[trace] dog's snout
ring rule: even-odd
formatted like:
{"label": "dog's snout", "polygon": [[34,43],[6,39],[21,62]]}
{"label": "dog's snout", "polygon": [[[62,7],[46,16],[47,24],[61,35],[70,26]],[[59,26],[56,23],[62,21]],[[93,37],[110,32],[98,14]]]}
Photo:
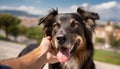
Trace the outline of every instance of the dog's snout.
{"label": "dog's snout", "polygon": [[63,35],[59,35],[56,37],[58,38],[56,39],[61,41],[62,40],[66,40],[66,37]]}
{"label": "dog's snout", "polygon": [[63,35],[59,35],[58,34],[57,39],[59,42],[60,43],[64,43],[66,41],[66,37]]}

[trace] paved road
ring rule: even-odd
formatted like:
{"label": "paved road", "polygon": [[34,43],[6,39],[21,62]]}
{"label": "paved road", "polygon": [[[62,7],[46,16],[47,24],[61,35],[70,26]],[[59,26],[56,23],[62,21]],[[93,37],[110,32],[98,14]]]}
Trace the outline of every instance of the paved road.
{"label": "paved road", "polygon": [[16,57],[19,53],[25,46],[26,45],[21,45],[19,44],[6,41],[1,41],[0,39],[0,59],[4,59],[9,58]]}
{"label": "paved road", "polygon": [[[11,57],[16,57],[19,53],[26,45],[22,45],[10,42],[5,41],[1,41],[0,39],[0,61],[2,59],[13,58]],[[95,63],[97,67],[97,69],[120,69],[120,66],[109,64],[99,62],[95,61]],[[47,69],[47,65],[48,66],[47,64],[44,68],[45,69]]]}

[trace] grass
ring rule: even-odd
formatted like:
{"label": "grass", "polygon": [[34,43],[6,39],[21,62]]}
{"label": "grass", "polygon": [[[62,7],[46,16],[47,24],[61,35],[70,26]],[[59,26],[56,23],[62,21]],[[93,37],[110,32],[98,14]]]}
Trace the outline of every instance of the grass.
{"label": "grass", "polygon": [[113,52],[101,50],[97,50],[97,48],[95,51],[94,60],[103,62],[108,63],[119,65],[120,65],[120,53]]}

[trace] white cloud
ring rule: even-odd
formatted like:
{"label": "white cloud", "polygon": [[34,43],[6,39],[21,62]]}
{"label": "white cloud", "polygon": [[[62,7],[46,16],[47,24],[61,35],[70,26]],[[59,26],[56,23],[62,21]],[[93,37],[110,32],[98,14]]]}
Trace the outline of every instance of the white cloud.
{"label": "white cloud", "polygon": [[22,6],[15,7],[7,6],[1,6],[0,9],[3,10],[17,10],[24,11],[31,14],[45,14],[45,11],[41,9],[38,9],[34,7],[30,6],[26,6],[22,5]]}
{"label": "white cloud", "polygon": [[73,5],[67,8],[64,8],[60,9],[60,13],[65,13],[76,12],[77,8],[80,7],[85,7],[83,8],[87,10],[89,8],[89,4],[88,3],[84,3],[81,5]]}
{"label": "white cloud", "polygon": [[117,6],[117,2],[115,1],[110,1],[112,2],[103,3],[99,5],[96,5],[94,8],[102,10],[100,9],[109,9],[113,8]]}
{"label": "white cloud", "polygon": [[112,2],[103,3],[98,5],[92,6],[91,5],[91,10],[94,10],[98,12],[101,11],[115,11],[111,9],[119,9],[120,8],[120,4],[115,1],[110,1]]}
{"label": "white cloud", "polygon": [[102,20],[107,19],[105,20],[114,19],[119,19],[120,21],[120,15],[119,17],[120,13],[120,3],[119,3],[115,1],[109,1],[111,2],[106,2],[99,4],[95,5],[87,4],[89,3],[84,3],[81,5],[73,5],[66,9],[67,8],[61,8],[63,9],[59,11],[65,12],[69,12],[67,13],[72,12],[76,12],[77,8],[79,7],[83,7],[88,10],[92,12],[95,12],[99,14],[101,19]]}
{"label": "white cloud", "polygon": [[[120,2],[114,1],[115,0],[107,2],[106,2],[99,4],[95,5],[87,4],[89,3],[84,3],[80,5],[73,5],[69,7],[65,8],[60,8],[62,7],[58,8],[60,13],[67,13],[76,12],[77,8],[80,7],[84,7],[84,8],[93,12],[95,12],[99,14],[101,19],[108,19],[106,20],[113,19],[119,19],[120,21]],[[45,14],[43,15],[48,14],[48,11],[51,9],[45,9],[47,10],[40,8],[36,8],[32,6],[27,6],[23,5],[23,6],[14,7],[6,6],[1,6],[0,9],[16,10],[18,10],[25,11],[32,14]]]}
{"label": "white cloud", "polygon": [[41,10],[36,9],[35,7],[29,6],[30,7],[25,6],[21,6],[18,8],[18,10],[22,10],[32,14],[42,14]]}
{"label": "white cloud", "polygon": [[91,6],[90,10],[96,12],[98,12],[101,17],[101,19],[109,19],[107,20],[112,19],[119,19],[120,21],[120,16],[117,15],[120,15],[120,3],[118,3],[115,1],[110,1],[112,2],[108,2],[96,5]]}

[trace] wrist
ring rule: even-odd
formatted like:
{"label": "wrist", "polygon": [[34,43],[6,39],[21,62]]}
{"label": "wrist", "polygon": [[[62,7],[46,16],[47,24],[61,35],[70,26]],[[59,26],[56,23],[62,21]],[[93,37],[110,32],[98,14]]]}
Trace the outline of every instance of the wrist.
{"label": "wrist", "polygon": [[39,46],[39,57],[38,57],[40,62],[41,60],[43,64],[46,64],[47,62],[47,53],[48,51],[41,46]]}
{"label": "wrist", "polygon": [[43,65],[47,63],[46,56],[46,51],[45,51],[39,47],[33,50],[33,51],[28,54],[24,56],[20,57],[21,63],[22,64],[25,66],[26,66],[26,68],[34,69],[35,67],[42,68]]}

